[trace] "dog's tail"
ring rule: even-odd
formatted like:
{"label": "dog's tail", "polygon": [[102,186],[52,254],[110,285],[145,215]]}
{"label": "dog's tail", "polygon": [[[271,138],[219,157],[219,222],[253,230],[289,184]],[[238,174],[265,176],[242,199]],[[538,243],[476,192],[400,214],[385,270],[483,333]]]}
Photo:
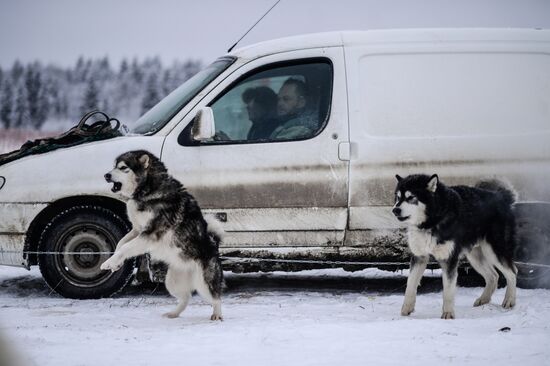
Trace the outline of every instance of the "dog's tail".
{"label": "dog's tail", "polygon": [[222,241],[224,233],[224,229],[222,228],[220,223],[215,217],[209,216],[205,216],[205,220],[207,224],[207,233],[210,239],[215,245],[218,249]]}
{"label": "dog's tail", "polygon": [[506,204],[511,205],[517,201],[518,197],[518,194],[509,181],[494,179],[489,180],[483,180],[477,183],[475,187],[495,192],[499,194],[504,200]]}

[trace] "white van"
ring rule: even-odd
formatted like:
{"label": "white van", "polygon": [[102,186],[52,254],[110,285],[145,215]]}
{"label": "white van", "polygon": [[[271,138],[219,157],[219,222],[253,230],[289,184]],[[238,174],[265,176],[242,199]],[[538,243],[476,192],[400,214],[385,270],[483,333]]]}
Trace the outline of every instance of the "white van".
{"label": "white van", "polygon": [[[245,47],[223,56],[175,90],[134,124],[130,135],[22,158],[0,167],[0,264],[27,267],[38,264],[48,284],[64,296],[85,298],[111,295],[124,285],[132,271],[133,262],[114,275],[98,268],[109,255],[54,254],[61,252],[110,252],[129,226],[123,204],[103,178],[118,154],[135,149],[146,149],[160,157],[170,171],[194,195],[207,214],[216,215],[227,232],[221,251],[227,257],[306,260],[309,265],[346,262],[377,263],[391,267],[409,262],[402,228],[391,213],[396,174],[437,173],[446,184],[471,184],[480,178],[505,177],[518,189],[522,202],[516,206],[522,227],[536,244],[535,248],[520,245],[520,255],[540,263],[550,263],[550,229],[547,218],[550,212],[550,30],[431,29],[323,33],[279,39]],[[282,88],[292,82],[303,101],[288,130],[264,116],[273,126],[260,128],[253,109],[261,89],[273,113],[281,114]],[[261,268],[273,262],[252,262]],[[242,269],[238,261],[232,268]]]}

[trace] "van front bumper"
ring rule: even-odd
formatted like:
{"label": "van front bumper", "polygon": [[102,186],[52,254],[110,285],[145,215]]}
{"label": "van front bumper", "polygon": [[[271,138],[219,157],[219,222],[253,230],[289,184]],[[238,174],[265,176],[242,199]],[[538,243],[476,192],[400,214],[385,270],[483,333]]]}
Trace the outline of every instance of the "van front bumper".
{"label": "van front bumper", "polygon": [[24,256],[26,234],[31,223],[36,217],[48,204],[42,203],[6,203],[0,203],[0,265],[21,266],[28,268],[28,261]]}
{"label": "van front bumper", "polygon": [[0,265],[16,266],[20,267],[24,267],[28,268],[28,260],[24,257],[25,238],[25,234],[20,234],[9,233],[5,234],[0,234]]}

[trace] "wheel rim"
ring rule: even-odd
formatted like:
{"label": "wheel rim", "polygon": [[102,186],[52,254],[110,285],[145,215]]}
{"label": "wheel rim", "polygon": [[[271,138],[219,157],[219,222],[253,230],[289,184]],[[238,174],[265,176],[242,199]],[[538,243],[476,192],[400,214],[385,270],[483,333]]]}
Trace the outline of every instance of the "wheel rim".
{"label": "wheel rim", "polygon": [[111,255],[105,254],[87,254],[85,253],[113,252],[116,245],[117,240],[111,233],[100,226],[90,223],[80,223],[71,227],[64,233],[56,244],[56,251],[63,252],[81,252],[84,254],[65,254],[55,255],[55,265],[58,270],[68,282],[76,286],[83,287],[95,287],[109,280],[113,274],[109,271],[104,271],[100,269],[100,265]]}

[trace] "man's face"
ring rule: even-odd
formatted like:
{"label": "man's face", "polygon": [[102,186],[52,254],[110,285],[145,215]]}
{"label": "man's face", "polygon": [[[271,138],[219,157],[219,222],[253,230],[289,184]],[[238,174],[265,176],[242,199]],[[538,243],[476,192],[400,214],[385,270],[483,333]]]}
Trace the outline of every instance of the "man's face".
{"label": "man's face", "polygon": [[279,117],[288,117],[293,116],[299,113],[305,106],[305,98],[297,93],[296,86],[291,84],[289,85],[285,85],[280,89],[278,94],[277,113]]}

